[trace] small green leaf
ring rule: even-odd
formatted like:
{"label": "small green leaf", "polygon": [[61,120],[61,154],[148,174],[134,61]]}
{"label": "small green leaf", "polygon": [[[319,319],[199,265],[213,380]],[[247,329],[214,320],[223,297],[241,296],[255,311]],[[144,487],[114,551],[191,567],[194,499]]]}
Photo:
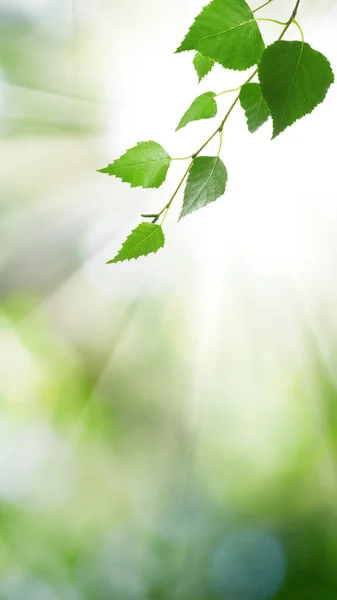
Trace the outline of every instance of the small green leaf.
{"label": "small green leaf", "polygon": [[156,253],[159,249],[164,247],[165,239],[161,225],[146,222],[142,222],[136,229],[134,229],[123,244],[117,255],[111,260],[107,264],[115,263],[125,261],[125,260],[136,259],[141,256],[145,256],[151,253]]}
{"label": "small green leaf", "polygon": [[306,43],[298,41],[278,41],[265,49],[259,65],[259,77],[263,96],[269,108],[273,121],[273,139],[297,120],[312,112],[314,108],[323,101],[331,84],[335,80],[330,64],[324,55],[314,50]]}
{"label": "small green leaf", "polygon": [[247,119],[248,130],[253,133],[268,120],[270,113],[262,95],[261,88],[258,83],[249,83],[242,86],[240,93],[240,102],[242,107],[245,111]]}
{"label": "small green leaf", "polygon": [[224,194],[228,177],[227,170],[225,166],[219,157],[206,157],[202,156],[194,159],[191,167],[186,185],[184,196],[183,205],[180,217],[181,218],[201,208],[214,201]]}
{"label": "small green leaf", "polygon": [[194,66],[198,76],[198,83],[211,71],[214,65],[214,61],[211,59],[202,55],[200,52],[197,52],[194,58],[193,63]]}
{"label": "small green leaf", "polygon": [[177,126],[176,131],[177,131],[185,126],[190,122],[198,120],[212,118],[217,114],[217,104],[215,100],[215,94],[212,92],[206,92],[195,99],[189,108],[185,113]]}
{"label": "small green leaf", "polygon": [[166,178],[167,172],[171,162],[171,158],[159,144],[153,141],[139,142],[136,146],[130,149],[121,157],[105,168],[99,170],[99,172],[106,173],[121,178],[123,182],[129,183],[132,187],[155,188],[160,187]]}
{"label": "small green leaf", "polygon": [[191,50],[199,51],[202,55],[218,62],[226,68],[238,70],[245,70],[258,62],[264,49],[264,43],[259,28],[252,12],[245,0],[212,0],[201,12],[196,18],[185,38],[176,52]]}

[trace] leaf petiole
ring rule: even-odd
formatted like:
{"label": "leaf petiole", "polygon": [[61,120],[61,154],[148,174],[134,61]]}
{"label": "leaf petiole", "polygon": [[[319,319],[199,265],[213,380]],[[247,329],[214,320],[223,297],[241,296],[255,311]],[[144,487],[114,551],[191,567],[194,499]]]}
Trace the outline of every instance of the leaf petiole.
{"label": "leaf petiole", "polygon": [[267,6],[273,1],[271,0],[269,0],[257,8],[252,11],[254,15],[255,12],[257,12]]}
{"label": "leaf petiole", "polygon": [[221,150],[223,141],[223,127],[222,127],[219,132],[220,134],[220,138],[218,151],[217,155],[219,158]]}
{"label": "leaf petiole", "polygon": [[224,91],[215,95],[214,97],[218,97],[225,94],[233,92],[238,91],[241,89],[242,85],[240,86],[232,89],[226,90]]}
{"label": "leaf petiole", "polygon": [[288,24],[288,22],[285,22],[269,18],[257,18],[254,20],[259,21],[263,21],[270,22],[284,26]]}
{"label": "leaf petiole", "polygon": [[[284,26],[289,26],[289,21],[285,22],[273,19],[267,18],[257,18],[256,21],[263,21],[275,23]],[[300,25],[297,20],[294,19],[296,18],[292,18],[290,22],[294,24],[299,29],[301,36],[302,41],[304,44],[304,33]]]}
{"label": "leaf petiole", "polygon": [[176,161],[182,161],[190,159],[194,158],[193,157],[191,154],[190,156],[184,157],[175,158],[171,158],[171,160]]}
{"label": "leaf petiole", "polygon": [[297,27],[299,29],[301,36],[302,42],[303,44],[305,40],[304,37],[304,33],[302,28],[298,21],[293,18],[292,21]]}
{"label": "leaf petiole", "polygon": [[192,165],[192,161],[188,167],[173,194],[169,201],[163,208],[156,216],[156,221],[152,221],[155,223],[166,210],[166,214],[165,214],[162,222],[163,222],[172,203],[180,189],[184,182],[189,172]]}

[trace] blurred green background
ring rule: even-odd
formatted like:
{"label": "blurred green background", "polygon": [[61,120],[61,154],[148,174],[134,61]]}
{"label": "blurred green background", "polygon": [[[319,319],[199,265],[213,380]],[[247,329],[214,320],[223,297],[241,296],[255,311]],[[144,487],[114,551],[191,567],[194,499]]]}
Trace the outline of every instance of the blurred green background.
{"label": "blurred green background", "polygon": [[[176,164],[161,190],[136,190],[95,172],[137,141],[155,139],[175,155],[183,155],[206,137],[210,125],[203,122],[180,134],[173,133],[181,114],[199,92],[239,85],[243,76],[217,68],[198,88],[189,53],[178,57],[172,54],[203,2],[198,0],[0,0],[0,128],[1,132],[0,307],[0,600],[337,600],[337,284],[337,204],[335,179],[336,89],[331,91],[325,105],[271,144],[269,126],[251,138],[239,110],[228,127],[223,154],[231,176],[227,197],[177,226],[178,203],[166,221],[167,248],[154,257],[116,266],[106,264],[142,213],[162,206],[184,167]],[[310,44],[328,55],[336,71],[337,8],[333,0],[303,1],[300,18]],[[294,2],[280,0],[267,10],[279,19],[287,18]],[[278,26],[262,25],[266,40],[274,39]]]}

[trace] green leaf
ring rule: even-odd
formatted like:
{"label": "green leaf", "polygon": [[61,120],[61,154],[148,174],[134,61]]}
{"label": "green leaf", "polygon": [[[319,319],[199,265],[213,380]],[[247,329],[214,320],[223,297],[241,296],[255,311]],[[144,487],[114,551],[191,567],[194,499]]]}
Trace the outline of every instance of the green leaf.
{"label": "green leaf", "polygon": [[330,86],[334,80],[334,76],[330,64],[323,54],[314,50],[306,43],[298,41],[278,41],[266,48],[262,56],[258,70],[262,93],[270,111],[273,121],[273,139],[297,120],[312,112],[314,108],[323,101]]}
{"label": "green leaf", "polygon": [[180,217],[181,218],[201,208],[214,201],[224,194],[228,177],[227,170],[225,166],[219,157],[206,157],[202,156],[194,159],[190,170],[185,190],[182,210]]}
{"label": "green leaf", "polygon": [[125,261],[125,260],[136,259],[141,256],[145,256],[151,253],[156,253],[160,248],[164,247],[165,239],[161,225],[146,222],[142,222],[136,229],[134,229],[123,244],[117,255],[111,260],[107,264],[115,263]]}
{"label": "green leaf", "polygon": [[249,83],[242,86],[240,93],[240,102],[242,107],[245,111],[247,119],[248,130],[253,133],[268,120],[270,113],[262,95],[261,88],[258,83]]}
{"label": "green leaf", "polygon": [[189,122],[204,119],[213,118],[217,113],[217,104],[215,100],[215,94],[212,92],[206,92],[195,99],[189,108],[185,113],[177,126],[176,131],[186,126]]}
{"label": "green leaf", "polygon": [[197,52],[194,58],[193,63],[194,66],[198,76],[198,83],[211,71],[214,65],[214,61],[211,59],[202,55],[200,52]]}
{"label": "green leaf", "polygon": [[264,43],[256,21],[252,12],[245,0],[212,0],[196,18],[185,38],[176,52],[181,52],[187,50],[197,50],[203,55],[216,61],[227,68],[238,70],[245,70],[258,62],[264,49]]}
{"label": "green leaf", "polygon": [[105,168],[99,170],[99,172],[106,173],[121,178],[123,182],[127,182],[133,187],[154,188],[160,187],[165,180],[171,162],[171,158],[159,144],[153,141],[139,142],[136,146],[130,149],[121,157]]}

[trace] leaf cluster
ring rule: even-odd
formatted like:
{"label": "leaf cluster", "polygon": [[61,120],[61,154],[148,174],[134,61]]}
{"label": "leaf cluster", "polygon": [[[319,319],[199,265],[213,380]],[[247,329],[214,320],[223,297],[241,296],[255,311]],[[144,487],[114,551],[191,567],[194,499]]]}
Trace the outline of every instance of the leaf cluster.
{"label": "leaf cluster", "polygon": [[[186,182],[180,219],[218,199],[225,193],[228,176],[227,170],[220,157],[224,126],[236,104],[240,104],[245,114],[249,132],[254,133],[271,118],[273,125],[273,139],[298,120],[312,112],[324,100],[329,88],[334,81],[333,71],[327,58],[304,41],[304,34],[296,19],[301,0],[297,0],[293,11],[287,23],[277,22],[284,27],[278,40],[266,47],[259,26],[259,21],[274,20],[255,16],[259,10],[266,7],[272,0],[253,11],[245,0],[212,0],[196,18],[176,52],[195,51],[193,62],[199,82],[211,71],[216,62],[226,69],[243,71],[255,65],[255,70],[238,89],[238,94],[218,127],[199,149],[186,159],[191,161],[181,181],[163,209],[151,215],[141,215],[152,222],[142,222],[129,236],[116,256],[110,262],[118,262],[154,253],[164,246],[164,235],[159,219],[165,217],[180,188]],[[173,158],[155,140],[139,143],[99,172],[115,176],[134,187],[159,188],[164,182]],[[180,130],[193,121],[214,118],[218,112],[217,98],[227,92],[232,92],[237,90],[226,90],[218,94],[212,91],[201,94],[193,101],[180,120],[176,130]],[[209,142],[217,135],[221,138],[217,156],[206,156],[200,155]],[[292,24],[297,26],[302,40],[286,41],[282,39]]]}

